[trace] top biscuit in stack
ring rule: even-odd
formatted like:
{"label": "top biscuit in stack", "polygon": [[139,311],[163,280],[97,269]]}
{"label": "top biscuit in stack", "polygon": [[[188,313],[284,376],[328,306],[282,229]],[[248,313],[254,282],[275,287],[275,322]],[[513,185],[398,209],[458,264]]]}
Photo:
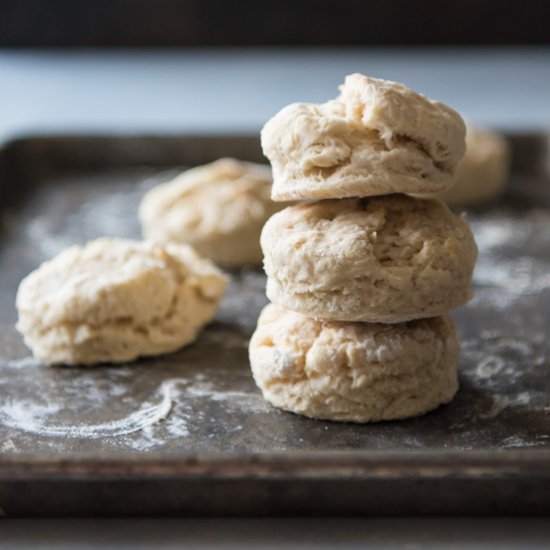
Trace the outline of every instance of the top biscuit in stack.
{"label": "top biscuit in stack", "polygon": [[265,125],[261,134],[263,151],[272,164],[274,181],[271,198],[276,201],[308,199],[329,199],[351,197],[365,197],[398,193],[433,193],[449,189],[454,183],[455,169],[465,152],[465,125],[459,114],[442,103],[431,100],[399,83],[354,74],[347,77],[340,89],[340,97],[323,104],[295,103],[284,108]]}

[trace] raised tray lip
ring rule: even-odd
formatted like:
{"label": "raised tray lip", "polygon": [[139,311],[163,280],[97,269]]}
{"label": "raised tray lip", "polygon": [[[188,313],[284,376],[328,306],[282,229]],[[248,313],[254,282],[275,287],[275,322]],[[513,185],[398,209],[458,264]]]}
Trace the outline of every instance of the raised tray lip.
{"label": "raised tray lip", "polygon": [[[126,131],[118,129],[112,132],[105,130],[96,130],[92,129],[80,131],[63,130],[49,131],[21,131],[0,137],[0,151],[29,142],[50,141],[81,140],[94,140],[99,141],[137,139],[151,140],[174,139],[222,139],[233,138],[256,139],[260,142],[260,131],[254,131],[250,129],[237,129],[233,130],[223,129],[219,130],[205,129],[181,130],[168,128],[164,130],[145,130],[141,131],[133,129]],[[531,132],[521,133],[517,135],[537,136],[545,133]],[[516,135],[514,131],[501,130],[506,135]]]}
{"label": "raised tray lip", "polygon": [[426,451],[412,450],[406,453],[395,451],[371,451],[359,450],[324,452],[313,451],[266,453],[185,453],[168,456],[162,453],[134,454],[125,453],[108,458],[100,455],[75,455],[65,458],[35,455],[13,455],[0,457],[0,481],[32,479],[127,479],[157,478],[276,479],[392,479],[405,477],[431,479],[454,477],[469,479],[523,477],[550,478],[550,449],[519,449],[513,450],[495,449],[479,451]]}

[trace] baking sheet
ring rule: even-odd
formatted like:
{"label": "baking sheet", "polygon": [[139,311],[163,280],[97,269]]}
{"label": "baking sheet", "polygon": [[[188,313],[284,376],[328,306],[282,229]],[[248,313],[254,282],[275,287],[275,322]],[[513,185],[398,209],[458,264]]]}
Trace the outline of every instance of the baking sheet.
{"label": "baking sheet", "polygon": [[[30,485],[39,476],[65,482],[75,464],[89,464],[78,474],[84,479],[106,462],[146,467],[162,464],[187,464],[190,457],[218,458],[215,476],[225,476],[224,456],[235,469],[257,456],[268,464],[305,464],[326,469],[312,476],[322,480],[346,474],[341,468],[352,460],[360,466],[363,482],[375,472],[370,459],[389,464],[399,458],[391,479],[407,478],[407,457],[414,461],[421,455],[423,468],[438,466],[441,475],[456,475],[460,465],[478,456],[483,458],[485,476],[502,479],[498,489],[516,491],[534,475],[539,489],[527,495],[538,511],[547,510],[550,473],[550,350],[548,325],[550,318],[550,214],[543,137],[531,136],[514,141],[516,155],[514,180],[507,200],[468,213],[480,251],[474,278],[474,300],[453,314],[463,338],[459,393],[452,403],[417,419],[360,426],[311,420],[273,409],[263,400],[249,373],[247,344],[265,300],[265,277],[259,269],[233,271],[231,285],[215,320],[193,345],[174,354],[114,367],[86,368],[47,368],[35,362],[15,331],[14,296],[21,277],[69,245],[104,235],[138,238],[137,204],[148,188],[173,176],[181,166],[207,162],[225,154],[260,161],[255,136],[196,137],[35,138],[8,145],[1,162],[0,321],[0,506],[9,514],[36,513],[9,479],[15,474]],[[188,504],[180,510],[202,513],[217,508]],[[259,476],[244,468],[240,474],[243,481]],[[248,499],[252,512],[262,484]],[[286,481],[312,470],[296,468]],[[174,478],[181,474],[167,467],[161,475]],[[526,506],[525,497],[516,502],[516,513]],[[510,486],[510,466],[519,486]],[[467,495],[457,495],[457,502],[467,506]],[[162,486],[153,484],[150,491],[158,496]],[[358,501],[359,511],[372,496]],[[508,452],[504,470],[500,460]]]}

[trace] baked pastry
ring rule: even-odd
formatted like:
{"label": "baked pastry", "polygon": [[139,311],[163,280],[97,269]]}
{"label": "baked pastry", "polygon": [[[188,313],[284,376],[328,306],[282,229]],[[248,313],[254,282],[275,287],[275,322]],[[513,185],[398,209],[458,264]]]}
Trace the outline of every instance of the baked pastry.
{"label": "baked pastry", "polygon": [[435,195],[451,206],[461,207],[486,203],[496,200],[504,193],[509,175],[510,157],[510,149],[506,140],[497,133],[472,127],[468,124],[466,138],[467,146],[465,156],[459,164],[456,173],[456,184],[449,189]]}
{"label": "baked pastry", "polygon": [[291,206],[273,216],[264,227],[261,238],[267,282],[267,296],[275,304],[320,319],[329,320],[393,323],[440,315],[467,302],[471,295],[469,288],[478,249],[465,218],[454,215],[443,202],[433,199],[417,199],[403,194],[362,199],[327,200]]}
{"label": "baked pastry", "polygon": [[274,200],[318,199],[373,196],[395,193],[429,193],[448,189],[454,182],[454,172],[465,151],[465,125],[459,114],[442,103],[431,100],[399,83],[354,74],[346,77],[338,98],[323,104],[296,103],[287,106],[266,123],[261,134],[263,151],[272,164],[274,178],[272,196]]}
{"label": "baked pastry", "polygon": [[162,245],[121,239],[102,238],[89,242],[84,246],[72,246],[28,275],[20,284],[16,299],[19,316],[17,328],[37,359],[47,364],[88,364],[129,361],[141,356],[148,356],[171,352],[195,340],[199,331],[214,315],[227,283],[227,278],[209,261],[201,258],[187,245]]}
{"label": "baked pastry", "polygon": [[247,264],[260,265],[262,261],[259,239],[262,228],[268,217],[285,206],[273,202],[270,198],[272,180],[270,167],[266,166],[224,158],[209,164],[187,170],[170,182],[156,186],[144,196],[139,209],[139,215],[145,237],[160,242],[176,242],[190,244],[202,255],[225,267],[239,267]]}
{"label": "baked pastry", "polygon": [[358,323],[324,322],[269,304],[260,315],[257,328],[250,342],[250,359],[253,375],[266,400],[276,407],[313,418],[360,423],[383,420],[402,419],[423,414],[451,400],[458,389],[457,370],[459,347],[456,331],[449,317],[438,317],[393,325]]}

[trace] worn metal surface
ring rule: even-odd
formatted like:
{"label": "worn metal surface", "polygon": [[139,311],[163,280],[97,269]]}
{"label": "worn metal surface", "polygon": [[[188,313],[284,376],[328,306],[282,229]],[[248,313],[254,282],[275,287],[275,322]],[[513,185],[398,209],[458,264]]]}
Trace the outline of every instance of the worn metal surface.
{"label": "worn metal surface", "polygon": [[[136,207],[145,190],[175,174],[175,167],[205,162],[224,155],[261,160],[255,137],[47,138],[20,141],[7,147],[0,160],[1,233],[0,244],[0,508],[8,515],[227,513],[515,513],[550,512],[550,204],[547,145],[545,136],[515,137],[514,183],[505,202],[468,213],[481,251],[474,282],[475,300],[454,314],[463,337],[460,392],[452,403],[418,419],[361,426],[310,420],[273,409],[263,401],[250,376],[246,347],[264,299],[264,275],[254,268],[233,273],[231,286],[216,318],[195,344],[174,354],[115,367],[81,368],[48,368],[35,363],[15,330],[15,294],[20,278],[68,245],[103,235],[139,237]],[[85,488],[87,499],[78,497]]]}

